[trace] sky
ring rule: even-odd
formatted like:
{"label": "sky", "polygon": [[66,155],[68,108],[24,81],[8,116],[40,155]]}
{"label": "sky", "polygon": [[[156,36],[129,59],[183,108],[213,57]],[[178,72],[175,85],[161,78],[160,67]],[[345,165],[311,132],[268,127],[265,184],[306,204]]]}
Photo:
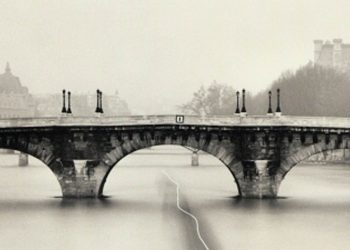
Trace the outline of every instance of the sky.
{"label": "sky", "polygon": [[20,77],[22,84],[28,87],[31,93],[58,93],[64,88],[76,93],[94,92],[98,88],[107,93],[119,92],[120,97],[127,101],[134,114],[172,113],[175,107],[191,99],[193,93],[202,85],[207,86],[214,81],[231,85],[237,89],[245,88],[253,94],[265,89],[285,70],[294,70],[313,59],[313,39],[330,40],[341,37],[345,43],[350,43],[350,1],[346,0],[325,1],[321,0],[241,0],[215,0],[210,1],[178,0],[121,1],[91,0],[22,0],[0,0],[0,70],[9,60],[13,74]]}

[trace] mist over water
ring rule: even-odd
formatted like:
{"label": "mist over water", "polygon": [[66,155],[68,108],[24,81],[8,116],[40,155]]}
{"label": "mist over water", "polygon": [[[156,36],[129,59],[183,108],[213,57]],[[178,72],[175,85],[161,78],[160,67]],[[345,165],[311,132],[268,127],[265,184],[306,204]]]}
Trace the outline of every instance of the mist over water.
{"label": "mist over water", "polygon": [[202,236],[211,249],[345,249],[348,242],[350,212],[350,167],[345,165],[299,165],[291,171],[281,185],[279,194],[280,198],[275,200],[252,200],[236,199],[237,188],[229,171],[216,159],[208,155],[200,155],[200,167],[190,167],[190,153],[178,147],[163,147],[139,151],[123,159],[108,177],[105,189],[106,200],[70,200],[58,198],[61,194],[59,185],[54,175],[41,163],[32,158],[28,167],[17,167],[17,155],[1,155],[0,176],[0,249],[204,249],[197,236],[193,220],[179,211],[176,206],[176,186],[162,173],[163,169],[180,184],[180,205],[198,218]]}

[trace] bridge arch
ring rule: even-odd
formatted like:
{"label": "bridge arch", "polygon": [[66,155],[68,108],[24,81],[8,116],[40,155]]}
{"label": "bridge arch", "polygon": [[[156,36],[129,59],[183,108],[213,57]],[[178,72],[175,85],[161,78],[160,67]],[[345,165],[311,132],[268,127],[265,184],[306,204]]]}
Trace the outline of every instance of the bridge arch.
{"label": "bridge arch", "polygon": [[[57,180],[61,190],[62,192],[62,187],[60,182],[59,179],[57,172],[55,172],[55,168],[53,163],[52,162],[48,162],[48,156],[43,152],[39,150],[34,152],[35,151],[26,150],[25,148],[14,146],[0,146],[0,149],[10,150],[14,150],[20,153],[24,153],[37,160],[43,165],[49,169],[49,172],[53,173]],[[51,165],[49,164],[47,163],[51,163]],[[1,154],[0,157],[1,159]]]}
{"label": "bridge arch", "polygon": [[282,179],[286,176],[288,172],[292,170],[293,168],[301,162],[305,160],[306,160],[312,156],[328,151],[332,151],[340,149],[349,149],[349,145],[348,145],[347,141],[340,143],[339,144],[337,140],[333,140],[328,142],[327,141],[323,141],[306,146],[302,147],[295,152],[289,155],[284,159],[281,162],[280,168],[278,169],[277,176]]}
{"label": "bridge arch", "polygon": [[102,198],[105,184],[108,177],[113,168],[123,159],[134,152],[154,146],[171,145],[175,145],[189,147],[202,151],[216,158],[226,166],[232,175],[236,183],[239,195],[241,195],[241,188],[238,181],[239,177],[243,176],[243,168],[241,163],[235,156],[235,145],[229,140],[219,140],[218,138],[203,136],[196,138],[192,136],[185,140],[182,136],[176,138],[176,140],[166,137],[157,137],[153,140],[149,139],[140,140],[137,133],[137,135],[133,136],[131,140],[126,140],[121,144],[103,156],[100,164],[96,170],[101,169],[101,173],[104,173],[98,190],[98,196]]}
{"label": "bridge arch", "polygon": [[[215,187],[216,182],[210,183],[210,179],[205,177],[214,175],[217,180],[218,177],[222,178],[223,187],[226,188],[234,194],[232,195],[238,195],[238,191],[239,185],[232,183],[232,172],[217,158],[205,152],[200,155],[200,161],[201,163],[199,167],[192,167],[190,162],[191,152],[186,148],[176,145],[159,145],[152,147],[152,151],[147,148],[137,150],[127,155],[111,168],[101,188],[101,193],[100,197],[114,193],[117,189],[112,187],[118,186],[118,178],[129,178],[130,174],[133,175],[132,171],[135,171],[139,174],[148,176],[148,166],[152,176],[162,173],[162,170],[167,171],[173,171],[175,166],[177,170],[173,173],[185,173],[192,177],[188,180],[191,180],[194,175],[199,178],[198,181],[201,180],[208,182],[208,186]],[[125,172],[125,170],[130,169],[131,166],[134,170]],[[204,183],[202,187],[206,187]]]}
{"label": "bridge arch", "polygon": [[50,147],[40,146],[35,145],[35,149],[28,147],[21,147],[21,145],[6,146],[0,145],[0,149],[14,150],[22,153],[27,154],[35,158],[41,162],[52,170],[54,174],[56,174],[54,166],[55,158]]}

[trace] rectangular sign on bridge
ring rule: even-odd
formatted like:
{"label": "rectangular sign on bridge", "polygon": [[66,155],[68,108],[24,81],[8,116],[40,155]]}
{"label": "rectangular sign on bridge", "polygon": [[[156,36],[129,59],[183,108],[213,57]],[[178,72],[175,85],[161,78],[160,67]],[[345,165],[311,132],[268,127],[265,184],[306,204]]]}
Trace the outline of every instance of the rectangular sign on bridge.
{"label": "rectangular sign on bridge", "polygon": [[184,115],[176,115],[176,123],[184,123]]}

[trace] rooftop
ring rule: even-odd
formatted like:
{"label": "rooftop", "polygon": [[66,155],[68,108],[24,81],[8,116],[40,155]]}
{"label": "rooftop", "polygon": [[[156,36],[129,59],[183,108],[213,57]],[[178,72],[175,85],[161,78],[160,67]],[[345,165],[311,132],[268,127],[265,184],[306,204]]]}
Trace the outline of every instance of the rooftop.
{"label": "rooftop", "polygon": [[11,69],[9,63],[6,64],[5,72],[2,74],[0,74],[0,93],[9,93],[24,94],[28,94],[28,89],[21,84],[19,77],[13,75],[11,71]]}

